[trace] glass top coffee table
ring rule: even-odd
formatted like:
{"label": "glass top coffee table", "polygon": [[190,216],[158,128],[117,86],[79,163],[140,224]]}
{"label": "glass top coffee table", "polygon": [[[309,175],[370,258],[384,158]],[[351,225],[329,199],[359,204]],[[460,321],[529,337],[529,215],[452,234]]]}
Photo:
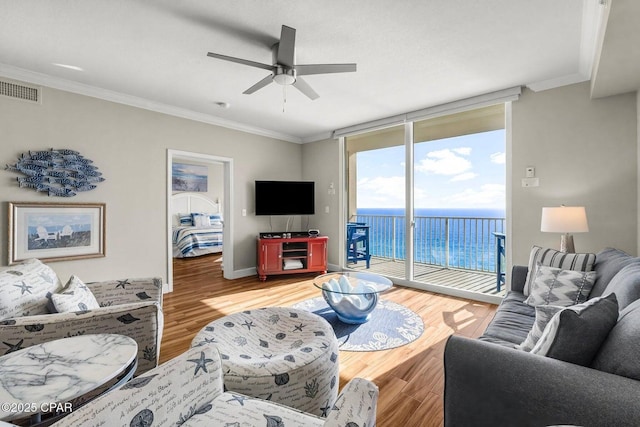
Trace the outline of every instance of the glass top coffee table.
{"label": "glass top coffee table", "polygon": [[370,273],[360,272],[339,272],[337,273],[329,273],[318,276],[314,279],[314,285],[322,291],[323,297],[327,303],[335,312],[340,321],[350,324],[361,324],[367,322],[378,301],[379,294],[390,289],[394,285],[390,280],[382,276]]}

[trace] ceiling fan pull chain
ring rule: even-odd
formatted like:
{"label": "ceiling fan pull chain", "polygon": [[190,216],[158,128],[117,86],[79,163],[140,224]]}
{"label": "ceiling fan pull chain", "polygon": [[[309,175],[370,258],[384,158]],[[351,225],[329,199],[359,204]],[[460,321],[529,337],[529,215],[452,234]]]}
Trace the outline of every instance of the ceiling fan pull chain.
{"label": "ceiling fan pull chain", "polygon": [[283,90],[283,108],[282,112],[285,113],[286,95],[286,85],[284,85],[282,86]]}

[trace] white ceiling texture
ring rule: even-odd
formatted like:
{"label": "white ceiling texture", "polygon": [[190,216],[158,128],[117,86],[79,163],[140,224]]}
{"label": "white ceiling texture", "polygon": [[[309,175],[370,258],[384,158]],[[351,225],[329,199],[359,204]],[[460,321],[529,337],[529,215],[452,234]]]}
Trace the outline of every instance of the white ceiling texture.
{"label": "white ceiling texture", "polygon": [[[601,19],[611,1],[637,9],[636,0],[404,0],[317,0],[209,0],[0,0],[0,76],[67,90],[295,142],[306,142],[326,138],[336,129],[520,85],[537,91],[590,79],[597,44]],[[312,101],[293,87],[271,84],[249,96],[241,93],[267,75],[270,71],[207,57],[208,51],[272,65],[271,46],[279,39],[282,24],[296,29],[296,64],[357,63],[357,72],[304,76],[305,80],[320,96]],[[230,108],[222,108],[216,103],[228,103]]]}

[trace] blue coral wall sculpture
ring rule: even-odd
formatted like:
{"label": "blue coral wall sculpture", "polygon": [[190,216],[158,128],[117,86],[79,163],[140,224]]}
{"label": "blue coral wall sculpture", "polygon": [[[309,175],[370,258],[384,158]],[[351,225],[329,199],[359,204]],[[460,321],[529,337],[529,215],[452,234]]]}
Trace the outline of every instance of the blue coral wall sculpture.
{"label": "blue coral wall sculpture", "polygon": [[19,187],[31,188],[39,192],[43,192],[50,196],[71,197],[82,191],[88,191],[96,188],[96,184],[105,180],[91,160],[85,158],[76,151],[67,149],[52,149],[45,151],[30,151],[21,154],[14,165],[7,164],[4,169],[22,174],[16,179]]}

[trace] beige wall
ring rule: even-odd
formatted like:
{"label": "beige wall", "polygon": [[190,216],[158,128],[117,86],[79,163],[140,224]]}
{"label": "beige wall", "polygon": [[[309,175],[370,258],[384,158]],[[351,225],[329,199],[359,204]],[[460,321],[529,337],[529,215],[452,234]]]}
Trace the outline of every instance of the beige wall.
{"label": "beige wall", "polygon": [[[510,198],[512,213],[512,232],[511,241],[512,259],[515,264],[526,264],[531,246],[538,245],[559,248],[560,235],[540,232],[541,207],[546,206],[581,205],[586,207],[590,231],[574,235],[576,250],[596,252],[607,246],[616,247],[633,254],[637,253],[638,205],[637,115],[635,93],[591,100],[589,96],[589,83],[584,83],[536,93],[525,89],[520,100],[512,104],[512,191]],[[540,181],[540,187],[524,188],[520,185],[527,166],[534,166]]]}
{"label": "beige wall", "polygon": [[[340,168],[339,144],[337,140],[326,140],[303,145],[303,179],[315,181],[316,185],[316,214],[310,218],[310,227],[319,229],[320,233],[329,237],[328,252],[328,262],[334,266],[339,266],[340,240],[339,228],[340,224],[340,184],[339,180]],[[329,194],[329,188],[332,182],[334,186],[335,194]],[[325,212],[328,207],[329,213]]]}
{"label": "beige wall", "polygon": [[[249,270],[256,267],[256,234],[270,227],[268,218],[254,216],[253,188],[255,179],[300,179],[302,174],[302,147],[298,144],[281,141],[57,90],[44,88],[42,106],[6,98],[0,98],[0,138],[2,163],[14,163],[19,154],[27,151],[54,148],[74,149],[95,162],[107,179],[94,190],[70,198],[48,197],[31,189],[17,188],[15,172],[0,171],[0,224],[4,224],[0,229],[0,265],[7,265],[7,205],[8,201],[69,202],[106,202],[106,258],[50,263],[63,280],[73,273],[87,281],[134,276],[160,275],[166,280],[167,264],[166,232],[167,148],[230,158],[234,161],[234,216],[232,224],[234,232],[234,270]],[[241,217],[241,209],[247,209],[247,217]]]}

